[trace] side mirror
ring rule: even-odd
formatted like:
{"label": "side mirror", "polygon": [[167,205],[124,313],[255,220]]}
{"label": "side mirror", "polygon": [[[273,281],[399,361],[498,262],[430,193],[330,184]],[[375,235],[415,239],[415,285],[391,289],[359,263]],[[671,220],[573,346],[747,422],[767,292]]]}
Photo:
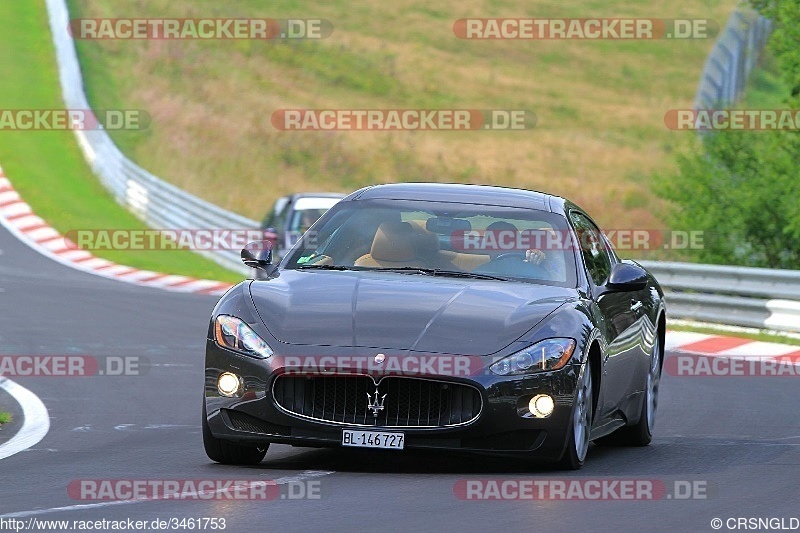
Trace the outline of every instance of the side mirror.
{"label": "side mirror", "polygon": [[647,285],[648,279],[647,271],[635,263],[629,262],[623,262],[614,266],[607,282],[606,286],[609,290],[618,291],[636,291],[644,289]]}
{"label": "side mirror", "polygon": [[241,251],[241,257],[242,261],[246,266],[266,271],[272,266],[272,243],[268,240],[249,242]]}

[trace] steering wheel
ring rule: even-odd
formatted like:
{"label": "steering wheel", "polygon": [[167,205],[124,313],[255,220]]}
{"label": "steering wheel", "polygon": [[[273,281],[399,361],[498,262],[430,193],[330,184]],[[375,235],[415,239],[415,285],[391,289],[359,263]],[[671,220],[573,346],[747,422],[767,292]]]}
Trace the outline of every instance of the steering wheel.
{"label": "steering wheel", "polygon": [[[553,276],[543,264],[532,263],[528,261],[528,252],[519,251],[503,252],[491,260],[485,267],[485,271],[495,272],[508,275],[520,275],[524,272],[526,277],[531,277],[544,280],[555,279]],[[512,267],[508,260],[516,259],[520,263],[521,271],[517,268],[512,271],[506,271],[508,267]],[[491,265],[496,265],[493,269]]]}
{"label": "steering wheel", "polygon": [[527,258],[526,252],[513,251],[511,252],[505,252],[495,257],[491,260],[493,262],[498,261],[502,261],[514,258],[517,258],[523,261]]}

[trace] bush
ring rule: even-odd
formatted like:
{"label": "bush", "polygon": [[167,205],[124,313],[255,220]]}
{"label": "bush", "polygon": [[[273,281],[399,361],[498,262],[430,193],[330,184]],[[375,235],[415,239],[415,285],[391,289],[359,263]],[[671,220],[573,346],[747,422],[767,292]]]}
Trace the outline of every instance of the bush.
{"label": "bush", "polygon": [[672,228],[704,231],[704,248],[697,251],[699,262],[794,269],[800,268],[800,181],[796,175],[800,156],[800,136],[794,131],[719,131],[701,135],[686,152],[679,156],[677,175],[660,178],[657,193],[672,204],[665,218]]}

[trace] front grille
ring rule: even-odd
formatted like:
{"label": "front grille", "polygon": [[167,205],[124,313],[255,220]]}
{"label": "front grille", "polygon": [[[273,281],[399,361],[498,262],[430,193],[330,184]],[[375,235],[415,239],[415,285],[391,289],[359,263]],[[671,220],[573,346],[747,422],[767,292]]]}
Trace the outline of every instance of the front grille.
{"label": "front grille", "polygon": [[369,376],[279,376],[273,386],[274,401],[286,411],[301,416],[335,423],[390,427],[445,427],[465,424],[472,421],[480,414],[482,403],[480,392],[476,388],[462,384],[435,380],[400,377],[385,377],[379,382],[378,391],[384,407],[376,417],[367,404],[374,403],[376,386]]}

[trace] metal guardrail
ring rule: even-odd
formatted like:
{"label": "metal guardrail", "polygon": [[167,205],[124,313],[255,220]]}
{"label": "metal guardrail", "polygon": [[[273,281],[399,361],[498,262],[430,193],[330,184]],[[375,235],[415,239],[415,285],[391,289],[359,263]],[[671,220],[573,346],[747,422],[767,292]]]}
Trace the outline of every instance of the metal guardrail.
{"label": "metal guardrail", "polygon": [[670,316],[723,324],[796,332],[800,331],[800,270],[776,270],[760,268],[723,266],[670,262],[640,261],[642,265],[652,272],[664,288]]}
{"label": "metal guardrail", "polygon": [[[76,130],[79,144],[87,160],[106,188],[113,194],[115,199],[150,226],[159,229],[204,229],[241,230],[258,229],[258,222],[218,207],[162,180],[129,160],[116,146],[106,131],[100,129],[84,131]],[[82,76],[73,40],[68,32],[69,14],[65,0],[46,0],[49,16],[50,27],[56,52],[62,93],[67,109],[91,109],[84,90]],[[197,251],[224,267],[247,275],[251,270],[244,266],[239,258],[240,250]]]}
{"label": "metal guardrail", "polygon": [[725,106],[737,101],[743,92],[750,73],[755,66],[772,30],[772,24],[770,20],[751,10],[736,10],[731,16],[716,42],[706,61],[698,88],[695,103],[695,109],[712,109],[718,106]]}

